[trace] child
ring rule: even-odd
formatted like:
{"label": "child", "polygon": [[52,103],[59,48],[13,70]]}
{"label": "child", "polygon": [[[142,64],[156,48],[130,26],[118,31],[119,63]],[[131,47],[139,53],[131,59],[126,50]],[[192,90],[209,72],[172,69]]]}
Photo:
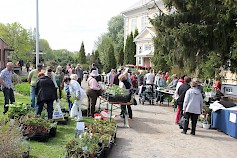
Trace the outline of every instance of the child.
{"label": "child", "polygon": [[69,85],[66,84],[65,86],[65,90],[64,88],[67,98],[68,106],[68,110],[70,111],[72,107],[73,103],[72,104],[70,92]]}

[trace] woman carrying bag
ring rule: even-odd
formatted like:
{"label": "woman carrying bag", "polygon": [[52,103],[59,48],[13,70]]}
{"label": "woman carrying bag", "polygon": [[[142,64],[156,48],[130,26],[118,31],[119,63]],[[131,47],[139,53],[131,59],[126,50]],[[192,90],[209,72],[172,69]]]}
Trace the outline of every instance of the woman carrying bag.
{"label": "woman carrying bag", "polygon": [[81,87],[79,83],[75,80],[70,78],[71,77],[66,76],[65,78],[64,76],[64,83],[68,85],[69,87],[70,93],[73,99],[73,105],[70,112],[70,117],[75,117],[75,120],[78,121],[82,120],[82,116],[81,105],[84,94],[84,90]]}
{"label": "woman carrying bag", "polygon": [[198,87],[198,81],[196,80],[194,80],[190,83],[191,87],[187,92],[186,92],[183,105],[184,116],[185,118],[183,131],[180,133],[186,134],[187,130],[188,130],[189,120],[191,117],[192,125],[191,134],[194,135],[195,135],[197,121],[198,117],[201,113],[203,105],[203,100],[201,92],[199,88]]}

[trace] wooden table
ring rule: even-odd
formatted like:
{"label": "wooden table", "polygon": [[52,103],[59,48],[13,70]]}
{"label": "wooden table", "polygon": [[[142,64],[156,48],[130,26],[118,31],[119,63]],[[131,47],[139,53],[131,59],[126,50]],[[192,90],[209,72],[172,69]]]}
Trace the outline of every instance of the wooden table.
{"label": "wooden table", "polygon": [[[111,120],[112,118],[112,114],[113,110],[119,109],[121,106],[131,105],[131,104],[130,102],[126,103],[120,102],[110,102],[106,99],[101,96],[99,96],[100,101],[99,106],[99,111],[101,111],[101,105],[102,103],[106,103],[106,107],[109,111],[110,110],[110,115],[109,119]],[[124,113],[121,114],[124,116],[124,127],[129,127],[127,115],[126,113],[127,113],[127,108],[126,107],[126,112]],[[109,107],[110,104],[110,108]]]}

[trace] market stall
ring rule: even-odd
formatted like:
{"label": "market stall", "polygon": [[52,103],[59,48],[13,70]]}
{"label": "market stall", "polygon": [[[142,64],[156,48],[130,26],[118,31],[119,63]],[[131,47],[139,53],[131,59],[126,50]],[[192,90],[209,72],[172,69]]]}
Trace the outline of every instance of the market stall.
{"label": "market stall", "polygon": [[[104,92],[102,96],[99,97],[100,101],[99,106],[99,111],[101,111],[101,104],[106,104],[106,109],[110,110],[109,111],[109,117],[110,121],[112,119],[113,111],[122,107],[120,106],[129,106],[132,104],[131,101],[131,94],[129,94],[126,90],[126,89],[118,87],[119,86],[111,86],[113,87],[108,87]],[[127,112],[128,114],[127,110],[121,110],[121,116],[123,117],[124,121],[124,125],[125,127],[129,127],[128,123]],[[125,107],[124,109],[126,109]]]}
{"label": "market stall", "polygon": [[161,99],[161,97],[163,97],[167,100],[168,105],[169,107],[169,104],[172,100],[173,98],[171,97],[175,94],[175,90],[170,89],[158,88],[155,90],[159,93],[158,97],[160,97],[159,99]]}
{"label": "market stall", "polygon": [[237,114],[237,106],[232,107],[230,108],[226,108],[221,104],[218,102],[214,102],[216,103],[211,104],[210,108],[214,109],[213,110],[212,114],[211,112],[212,119],[211,124],[212,128],[218,129],[219,130],[235,138],[237,138],[237,118],[236,120]]}

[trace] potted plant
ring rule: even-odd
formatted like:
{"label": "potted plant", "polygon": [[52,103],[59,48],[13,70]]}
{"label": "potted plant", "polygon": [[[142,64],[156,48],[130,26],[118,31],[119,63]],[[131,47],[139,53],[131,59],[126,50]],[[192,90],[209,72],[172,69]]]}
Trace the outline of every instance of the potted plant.
{"label": "potted plant", "polygon": [[209,114],[207,114],[206,113],[205,118],[202,123],[204,129],[209,129],[210,128],[210,124],[208,118],[209,118]]}
{"label": "potted plant", "polygon": [[203,120],[199,117],[197,122],[197,126],[202,128],[204,126],[202,124]]}

